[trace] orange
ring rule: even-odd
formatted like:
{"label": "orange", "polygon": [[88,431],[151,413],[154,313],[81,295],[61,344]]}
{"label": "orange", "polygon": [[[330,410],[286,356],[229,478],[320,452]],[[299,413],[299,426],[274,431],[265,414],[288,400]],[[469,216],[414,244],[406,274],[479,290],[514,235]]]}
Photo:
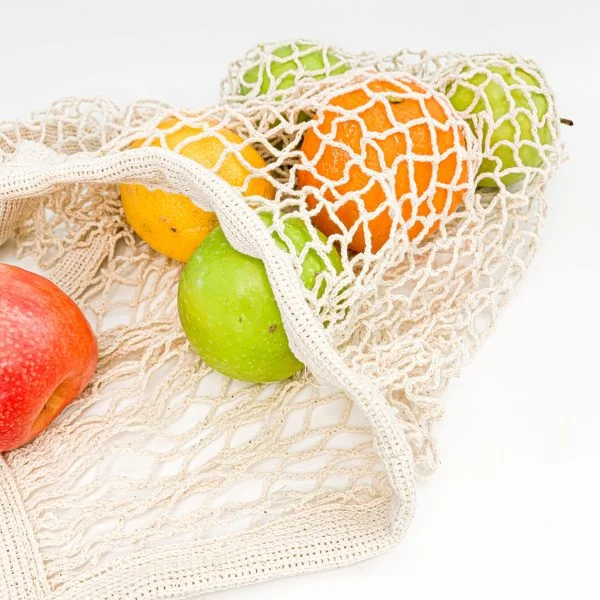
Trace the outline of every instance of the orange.
{"label": "orange", "polygon": [[[336,206],[319,204],[313,192],[307,198],[308,207],[316,211],[313,217],[314,225],[327,235],[348,231],[359,222],[348,247],[357,252],[363,252],[369,247],[372,252],[377,252],[389,238],[393,223],[388,206],[380,206],[388,201],[383,185],[374,177],[380,172],[388,181],[396,200],[400,202],[402,220],[408,225],[408,239],[436,231],[441,218],[414,220],[415,216],[428,217],[434,210],[436,215],[449,214],[456,209],[464,194],[464,189],[448,189],[467,182],[468,167],[465,155],[466,143],[462,128],[449,126],[451,117],[455,117],[450,106],[423,85],[407,78],[390,80],[383,77],[364,82],[332,98],[324,109],[314,117],[301,146],[303,156],[298,171],[298,186],[314,186],[320,190],[319,195]],[[436,145],[441,158],[436,173]],[[335,222],[336,218],[343,224],[344,230]]]}
{"label": "orange", "polygon": [[[126,219],[134,231],[153,249],[171,258],[184,262],[188,260],[194,251],[218,224],[215,213],[202,210],[195,205],[185,196],[160,190],[151,190],[140,184],[121,184],[121,197]],[[259,195],[270,199],[274,197],[274,188],[267,179],[255,174],[246,182],[252,173],[247,165],[260,169],[266,166],[264,160],[250,144],[245,144],[242,138],[228,129],[222,128],[210,128],[213,124],[202,123],[196,127],[178,125],[179,121],[173,117],[159,124],[159,130],[166,130],[163,144],[158,136],[151,141],[139,140],[132,144],[133,148],[143,146],[164,146],[196,161],[208,169],[213,169],[217,163],[221,162],[216,174],[235,187],[241,188],[246,184],[243,196]]]}

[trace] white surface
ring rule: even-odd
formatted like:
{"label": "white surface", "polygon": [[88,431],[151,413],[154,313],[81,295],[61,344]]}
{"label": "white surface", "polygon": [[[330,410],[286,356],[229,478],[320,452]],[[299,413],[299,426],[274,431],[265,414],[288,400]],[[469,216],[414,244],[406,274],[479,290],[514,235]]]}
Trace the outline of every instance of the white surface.
{"label": "white surface", "polygon": [[596,595],[599,522],[600,395],[597,381],[600,334],[600,203],[596,187],[600,138],[598,10],[595,2],[454,1],[401,2],[367,0],[363,3],[314,1],[212,2],[173,0],[151,9],[148,2],[101,1],[94,3],[55,0],[51,2],[4,2],[2,8],[0,119],[22,117],[63,95],[106,95],[123,104],[141,97],[157,97],[177,105],[195,106],[214,102],[228,62],[259,41],[304,37],[329,41],[352,50],[371,49],[383,55],[404,47],[470,52],[505,51],[532,56],[542,65],[557,95],[561,114],[575,119],[576,127],[563,133],[571,158],[549,187],[550,209],[541,251],[502,315],[496,329],[459,380],[446,392],[447,415],[438,428],[443,463],[436,474],[419,489],[418,514],[404,542],[386,555],[354,567],[220,594],[219,600],[355,598],[373,597],[436,598],[588,598]]}

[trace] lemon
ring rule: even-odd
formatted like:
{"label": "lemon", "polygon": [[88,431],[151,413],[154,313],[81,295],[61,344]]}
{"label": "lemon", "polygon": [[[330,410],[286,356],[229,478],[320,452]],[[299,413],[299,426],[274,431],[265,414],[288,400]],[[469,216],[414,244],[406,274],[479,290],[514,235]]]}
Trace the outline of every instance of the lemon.
{"label": "lemon", "polygon": [[[187,196],[157,190],[151,190],[141,184],[121,184],[121,198],[126,219],[136,234],[152,248],[162,254],[185,263],[206,237],[218,224],[215,213],[202,210],[193,204]],[[163,136],[166,146],[210,169],[221,161],[216,174],[234,187],[242,188],[251,172],[244,162],[260,170],[267,165],[255,149],[234,132],[224,128],[208,130],[208,123],[193,127],[184,125],[177,128],[178,120],[171,117],[160,124],[159,129],[169,131]],[[254,175],[243,190],[244,197],[258,195],[271,199],[274,195],[274,188],[267,179]],[[162,146],[158,136],[145,146]],[[135,148],[144,145],[146,140],[138,140],[131,146]],[[233,150],[229,145],[238,147]]]}

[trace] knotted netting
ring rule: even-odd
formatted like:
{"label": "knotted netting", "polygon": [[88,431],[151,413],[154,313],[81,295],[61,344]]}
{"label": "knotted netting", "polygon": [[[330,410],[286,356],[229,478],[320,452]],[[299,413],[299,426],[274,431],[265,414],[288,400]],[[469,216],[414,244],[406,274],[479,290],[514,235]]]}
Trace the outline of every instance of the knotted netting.
{"label": "knotted netting", "polygon": [[[563,155],[553,97],[536,64],[518,57],[441,55],[403,51],[384,59],[306,42],[258,47],[231,65],[218,105],[196,110],[179,110],[159,102],[143,101],[122,109],[106,99],[66,98],[26,121],[0,124],[0,245],[14,236],[19,257],[34,255],[43,271],[82,306],[98,334],[100,361],[92,384],[37,440],[0,458],[1,598],[175,598],[353,562],[381,552],[400,539],[414,511],[415,479],[432,473],[438,462],[433,426],[442,414],[442,393],[489,330],[497,314],[537,249],[545,211],[544,188]],[[122,181],[180,194],[216,218],[235,249],[263,259],[292,351],[308,367],[291,378],[272,384],[248,384],[219,375],[193,352],[177,318],[177,287],[182,265],[152,250],[127,224],[120,195]],[[301,252],[283,235],[287,219],[300,219],[311,236]],[[301,283],[303,264],[309,252],[316,252],[326,265],[310,289]],[[212,159],[200,164],[191,159],[195,143],[213,144]],[[246,175],[232,187],[220,177],[233,160]],[[335,248],[342,260],[339,269],[326,259]],[[287,253],[275,245],[273,235],[287,243]],[[263,160],[248,159],[250,148]],[[259,215],[273,215],[269,226]]]}

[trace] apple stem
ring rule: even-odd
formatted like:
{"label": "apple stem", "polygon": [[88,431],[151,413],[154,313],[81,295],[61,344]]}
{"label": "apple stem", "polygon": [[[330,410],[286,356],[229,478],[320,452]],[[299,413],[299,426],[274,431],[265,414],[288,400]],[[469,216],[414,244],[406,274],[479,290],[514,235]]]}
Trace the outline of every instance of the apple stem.
{"label": "apple stem", "polygon": [[561,124],[569,126],[573,126],[574,124],[573,120],[566,118],[560,118],[560,120]]}

